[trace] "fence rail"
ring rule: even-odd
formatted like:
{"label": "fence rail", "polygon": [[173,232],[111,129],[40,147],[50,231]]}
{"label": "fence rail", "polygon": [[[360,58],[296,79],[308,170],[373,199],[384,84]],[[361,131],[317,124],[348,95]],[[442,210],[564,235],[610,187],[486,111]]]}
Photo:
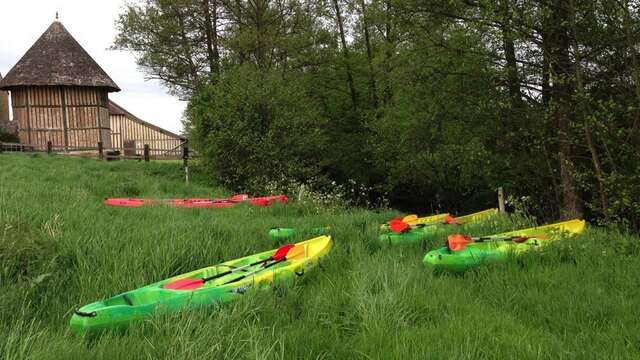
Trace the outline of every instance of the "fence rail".
{"label": "fence rail", "polygon": [[110,161],[119,160],[137,160],[141,161],[160,160],[184,160],[198,156],[189,150],[187,141],[171,149],[163,149],[151,148],[147,143],[142,147],[108,148],[104,148],[100,142],[94,147],[74,147],[54,146],[50,140],[45,147],[33,144],[8,143],[0,142],[0,153],[7,152],[60,154],[73,155],[92,156]]}

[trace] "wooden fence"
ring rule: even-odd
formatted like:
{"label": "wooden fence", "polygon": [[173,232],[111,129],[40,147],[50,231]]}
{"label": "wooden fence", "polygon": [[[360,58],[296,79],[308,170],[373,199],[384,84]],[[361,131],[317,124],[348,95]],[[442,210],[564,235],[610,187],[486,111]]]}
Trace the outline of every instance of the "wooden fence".
{"label": "wooden fence", "polygon": [[6,143],[0,142],[0,153],[5,152],[36,153],[59,154],[95,157],[109,161],[122,160],[137,160],[141,161],[160,160],[185,160],[195,155],[190,153],[187,140],[179,145],[169,150],[151,148],[147,143],[142,147],[125,147],[122,152],[118,149],[104,148],[101,142],[98,142],[95,147],[74,147],[54,146],[53,141],[48,141],[44,150],[40,145],[34,144]]}

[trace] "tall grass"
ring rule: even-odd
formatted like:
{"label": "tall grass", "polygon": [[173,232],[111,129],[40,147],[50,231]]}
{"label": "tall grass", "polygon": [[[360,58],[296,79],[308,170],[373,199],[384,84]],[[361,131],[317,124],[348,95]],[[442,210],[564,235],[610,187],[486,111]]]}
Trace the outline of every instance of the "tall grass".
{"label": "tall grass", "polygon": [[[640,244],[637,238],[603,230],[590,230],[581,239],[554,246],[544,252],[458,276],[433,274],[420,263],[426,249],[442,244],[443,237],[421,247],[388,247],[377,243],[377,226],[394,213],[333,209],[319,212],[307,205],[297,203],[265,209],[246,206],[223,210],[175,209],[163,206],[136,209],[108,208],[100,203],[106,196],[133,196],[162,197],[231,195],[227,191],[199,183],[185,186],[176,163],[107,163],[86,159],[1,155],[0,160],[0,358],[59,359],[63,358],[274,359],[307,358],[311,359],[538,358],[636,358],[640,356],[639,313]],[[266,236],[271,226],[295,226],[304,232],[325,224],[333,227],[335,247],[322,266],[294,284],[271,291],[253,292],[240,301],[214,309],[163,316],[132,326],[126,334],[110,333],[88,339],[72,335],[67,324],[74,308],[173,275],[278,246]],[[465,229],[481,236],[530,224],[526,219],[509,217]]]}

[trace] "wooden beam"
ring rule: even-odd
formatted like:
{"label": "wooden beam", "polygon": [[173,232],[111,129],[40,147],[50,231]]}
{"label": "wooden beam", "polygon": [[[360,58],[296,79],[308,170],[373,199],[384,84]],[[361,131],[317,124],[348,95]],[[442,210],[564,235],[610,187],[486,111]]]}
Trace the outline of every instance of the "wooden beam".
{"label": "wooden beam", "polygon": [[67,103],[67,91],[65,87],[61,87],[62,96],[61,97],[63,112],[63,120],[64,142],[64,147],[65,151],[68,151],[69,142],[68,133],[68,109],[66,105]]}
{"label": "wooden beam", "polygon": [[32,140],[31,135],[31,117],[30,96],[31,90],[27,88],[26,94],[27,114],[27,129],[28,143],[31,145]]}

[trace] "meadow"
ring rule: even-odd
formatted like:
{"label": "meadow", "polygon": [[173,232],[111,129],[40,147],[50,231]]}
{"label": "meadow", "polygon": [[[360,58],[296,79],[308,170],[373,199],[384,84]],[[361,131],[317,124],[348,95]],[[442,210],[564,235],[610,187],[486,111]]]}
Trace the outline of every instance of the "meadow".
{"label": "meadow", "polygon": [[[179,163],[103,162],[91,159],[0,154],[0,359],[391,359],[506,359],[553,359],[640,358],[640,286],[640,239],[614,231],[591,227],[585,235],[550,247],[543,252],[457,276],[431,273],[421,262],[426,250],[443,244],[444,238],[418,247],[389,247],[378,244],[378,225],[398,213],[394,211],[323,207],[309,201],[292,201],[289,205],[266,208],[243,206],[225,210],[179,209],[162,206],[135,209],[107,208],[100,201],[106,197],[154,197],[227,196],[233,193],[207,184],[204,174],[195,174],[190,185],[184,185]],[[71,333],[68,320],[76,307],[185,272],[279,246],[266,236],[274,225],[300,228],[300,241],[312,228],[331,225],[335,246],[319,267],[292,284],[271,290],[250,292],[239,301],[216,308],[159,317],[133,325],[127,332],[82,338]],[[530,225],[535,220],[516,216],[505,216],[468,228],[474,235],[485,235]]]}

